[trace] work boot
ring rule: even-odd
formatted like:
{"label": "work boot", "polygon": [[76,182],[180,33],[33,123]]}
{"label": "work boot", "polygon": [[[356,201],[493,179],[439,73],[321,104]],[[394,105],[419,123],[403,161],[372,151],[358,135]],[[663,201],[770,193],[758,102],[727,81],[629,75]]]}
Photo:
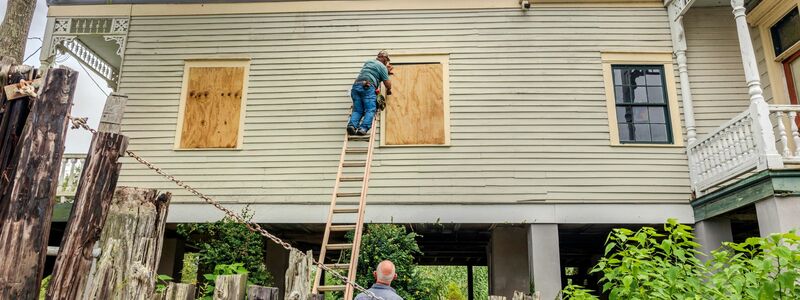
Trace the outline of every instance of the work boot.
{"label": "work boot", "polygon": [[367,135],[368,131],[363,129],[358,129],[356,133],[356,135],[363,136]]}
{"label": "work boot", "polygon": [[348,134],[351,135],[355,135],[357,132],[356,128],[354,126],[350,125],[348,125],[346,129]]}

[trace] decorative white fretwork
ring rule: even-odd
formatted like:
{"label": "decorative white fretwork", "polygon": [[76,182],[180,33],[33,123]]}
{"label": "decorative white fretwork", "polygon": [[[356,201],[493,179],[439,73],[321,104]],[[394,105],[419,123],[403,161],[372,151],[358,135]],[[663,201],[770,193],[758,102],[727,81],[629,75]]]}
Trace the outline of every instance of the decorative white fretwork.
{"label": "decorative white fretwork", "polygon": [[66,43],[68,43],[73,42],[76,37],[77,36],[54,36],[52,39],[52,45],[49,50],[48,56],[52,57],[52,56],[56,55],[56,51],[58,50],[60,46],[62,46]]}
{"label": "decorative white fretwork", "polygon": [[676,19],[682,17],[694,3],[697,0],[673,0],[668,4],[671,6],[675,9],[677,13],[675,16]]}
{"label": "decorative white fretwork", "polygon": [[113,41],[117,44],[118,48],[117,47],[116,55],[122,57],[124,53],[124,50],[126,38],[124,35],[115,35],[111,36],[103,36],[104,40],[107,41]]}
{"label": "decorative white fretwork", "polygon": [[78,39],[73,39],[68,41],[64,41],[61,45],[58,46],[61,50],[68,53],[72,56],[106,80],[110,87],[115,88],[119,73],[117,67],[113,66],[103,59],[84,44]]}
{"label": "decorative white fretwork", "polygon": [[111,32],[112,33],[120,33],[125,34],[128,30],[129,23],[129,19],[125,18],[115,18],[112,23]]}
{"label": "decorative white fretwork", "polygon": [[56,18],[54,22],[54,26],[53,33],[56,34],[68,34],[70,31],[71,23],[71,19],[67,18]]}

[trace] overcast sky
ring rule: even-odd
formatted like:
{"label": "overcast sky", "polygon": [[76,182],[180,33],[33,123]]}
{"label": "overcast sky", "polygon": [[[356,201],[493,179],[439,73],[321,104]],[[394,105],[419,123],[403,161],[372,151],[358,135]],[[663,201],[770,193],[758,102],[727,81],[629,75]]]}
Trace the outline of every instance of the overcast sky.
{"label": "overcast sky", "polygon": [[[97,128],[107,94],[111,92],[104,80],[95,74],[84,70],[76,60],[66,55],[57,55],[57,65],[62,65],[78,71],[80,73],[71,114],[75,116],[89,117],[89,123],[92,127]],[[39,49],[42,44],[41,39],[45,32],[47,7],[45,0],[37,0],[37,5],[29,33],[29,39],[26,46],[25,56],[27,59],[24,64],[35,66],[40,66],[40,54]],[[66,146],[66,153],[85,153],[88,149],[91,139],[91,134],[81,130],[68,130]],[[7,0],[0,0],[0,21],[5,15]],[[93,83],[89,76],[93,77],[100,87]]]}

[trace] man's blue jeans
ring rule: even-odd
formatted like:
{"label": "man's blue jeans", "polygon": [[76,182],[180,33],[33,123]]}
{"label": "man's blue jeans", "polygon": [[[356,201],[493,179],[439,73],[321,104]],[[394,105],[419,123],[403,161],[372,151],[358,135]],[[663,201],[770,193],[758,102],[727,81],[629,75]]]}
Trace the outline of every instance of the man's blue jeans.
{"label": "man's blue jeans", "polygon": [[351,97],[353,101],[353,110],[348,125],[366,131],[370,130],[376,111],[376,95],[374,87],[370,84],[366,89],[362,82],[356,82],[351,89]]}

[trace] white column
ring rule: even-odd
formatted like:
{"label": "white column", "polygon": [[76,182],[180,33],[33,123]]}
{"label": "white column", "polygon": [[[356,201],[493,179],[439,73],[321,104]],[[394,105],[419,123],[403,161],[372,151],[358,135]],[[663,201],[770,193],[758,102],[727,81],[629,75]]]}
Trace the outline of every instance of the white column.
{"label": "white column", "polygon": [[769,108],[763,96],[763,91],[760,82],[760,74],[758,70],[756,58],[745,13],[744,0],[731,0],[736,23],[742,59],[751,103],[750,107],[751,115],[754,121],[754,127],[756,142],[762,154],[759,167],[762,169],[769,168],[783,168],[783,161],[775,146],[775,138],[772,125],[769,119]]}
{"label": "white column", "polygon": [[784,233],[793,230],[800,229],[800,197],[795,196],[783,197],[771,196],[769,198],[756,202],[756,208],[760,234],[763,238],[775,233]]}
{"label": "white column", "polygon": [[528,258],[527,254],[528,242],[526,235],[526,228],[514,226],[498,226],[492,230],[490,243],[489,274],[490,295],[504,296],[511,300],[515,291],[529,291],[530,287],[530,279],[528,271]]}
{"label": "white column", "polygon": [[700,251],[705,254],[699,257],[703,262],[707,261],[710,257],[709,255],[711,251],[716,250],[721,247],[723,242],[729,242],[733,241],[730,219],[722,217],[716,217],[697,222],[695,225],[695,235],[697,239],[696,241],[701,245]]}
{"label": "white column", "polygon": [[679,16],[679,12],[677,7],[673,5],[669,5],[668,10],[674,54],[678,64],[678,70],[680,78],[681,95],[683,107],[684,119],[684,124],[686,128],[687,143],[690,144],[696,140],[696,129],[693,105],[693,100],[688,72],[687,58],[686,54],[687,46],[682,19],[683,17]]}
{"label": "white column", "polygon": [[529,269],[535,289],[541,293],[543,299],[555,299],[562,287],[561,278],[560,252],[558,234],[558,224],[530,224],[528,232],[528,255]]}

